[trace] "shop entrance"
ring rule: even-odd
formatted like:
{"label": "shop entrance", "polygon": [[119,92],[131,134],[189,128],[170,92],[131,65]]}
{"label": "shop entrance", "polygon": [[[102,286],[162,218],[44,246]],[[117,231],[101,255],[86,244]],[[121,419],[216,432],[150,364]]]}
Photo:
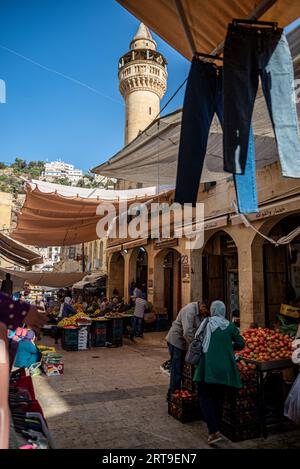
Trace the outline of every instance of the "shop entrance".
{"label": "shop entrance", "polygon": [[148,269],[148,256],[146,251],[143,247],[139,249],[136,262],[136,281],[137,285],[139,285],[142,291],[144,297],[147,298],[147,291]]}
{"label": "shop entrance", "polygon": [[180,262],[181,258],[179,253],[173,249],[163,249],[155,258],[155,278],[154,301],[155,305],[167,313],[170,324],[176,317],[182,306],[181,297],[181,264]]}
{"label": "shop entrance", "polygon": [[112,296],[115,289],[118,291],[118,295],[122,297],[124,296],[124,259],[121,253],[119,252],[112,255],[110,263],[108,279],[109,283],[109,296]]}
{"label": "shop entrance", "polygon": [[212,236],[207,243],[203,252],[203,298],[212,301],[217,299],[222,301],[226,304],[227,316],[230,319],[239,317],[239,290],[238,267],[238,257],[237,248],[232,238],[226,232],[221,231]]}
{"label": "shop entrance", "polygon": [[[282,245],[277,247],[270,243],[266,242],[263,247],[264,276],[265,298],[265,322],[267,327],[274,325],[277,321],[277,317],[282,303],[291,304],[296,298],[300,296],[300,235],[294,238],[288,245]],[[268,236],[276,240],[290,233],[295,229],[300,226],[300,216],[296,215],[285,218],[278,223],[270,232]]]}

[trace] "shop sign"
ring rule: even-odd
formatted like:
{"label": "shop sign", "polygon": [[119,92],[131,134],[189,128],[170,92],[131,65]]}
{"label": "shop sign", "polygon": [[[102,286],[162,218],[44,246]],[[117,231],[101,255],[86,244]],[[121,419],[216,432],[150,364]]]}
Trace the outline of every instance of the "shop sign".
{"label": "shop sign", "polygon": [[[299,209],[299,204],[300,198],[298,197],[285,201],[279,202],[275,204],[270,205],[264,208],[262,207],[258,213],[254,214],[247,214],[247,219],[250,221],[254,221],[271,217],[281,215],[288,212]],[[232,225],[240,224],[243,223],[242,218],[238,215],[231,216],[231,221]]]}
{"label": "shop sign", "polygon": [[150,279],[148,281],[148,288],[153,288],[153,281],[154,280]]}
{"label": "shop sign", "polygon": [[173,247],[178,245],[178,238],[171,238],[173,239],[168,239],[164,241],[155,241],[154,244],[154,249],[158,249],[168,247]]}

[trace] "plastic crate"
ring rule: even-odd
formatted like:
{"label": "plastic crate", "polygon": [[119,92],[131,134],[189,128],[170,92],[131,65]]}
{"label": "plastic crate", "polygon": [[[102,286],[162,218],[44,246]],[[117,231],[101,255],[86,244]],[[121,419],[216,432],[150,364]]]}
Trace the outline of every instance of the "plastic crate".
{"label": "plastic crate", "polygon": [[185,362],[184,363],[182,371],[182,375],[188,378],[193,379],[195,371],[195,366],[189,364]]}
{"label": "plastic crate", "polygon": [[62,328],[62,335],[61,340],[62,348],[67,351],[74,351],[78,350],[78,342],[79,328],[74,329]]}
{"label": "plastic crate", "polygon": [[123,344],[123,319],[121,318],[114,318],[108,323],[107,332],[107,342],[114,346],[122,346]]}
{"label": "plastic crate", "polygon": [[183,375],[182,378],[182,388],[187,390],[193,393],[197,391],[197,383],[193,381],[193,379],[189,377]]}
{"label": "plastic crate", "polygon": [[201,413],[200,409],[199,402],[197,395],[195,395],[191,398],[176,398],[172,397],[168,402],[168,414],[170,415],[182,423],[186,423],[194,421],[201,420]]}
{"label": "plastic crate", "polygon": [[261,436],[261,432],[259,423],[251,424],[240,425],[234,424],[236,425],[225,423],[227,422],[222,422],[221,427],[221,433],[232,441],[237,442],[243,441],[249,439],[257,438]]}
{"label": "plastic crate", "polygon": [[167,331],[169,327],[169,325],[168,320],[166,316],[162,316],[164,317],[157,317],[156,324],[156,331]]}
{"label": "plastic crate", "polygon": [[105,346],[105,344],[107,340],[107,323],[104,321],[95,321],[95,324],[93,324],[91,332],[91,336],[92,344],[93,346],[98,347]]}

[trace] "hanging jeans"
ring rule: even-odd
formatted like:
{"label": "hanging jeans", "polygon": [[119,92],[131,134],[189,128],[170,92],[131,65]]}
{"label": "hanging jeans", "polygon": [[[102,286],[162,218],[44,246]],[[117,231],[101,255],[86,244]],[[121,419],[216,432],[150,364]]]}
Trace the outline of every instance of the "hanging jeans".
{"label": "hanging jeans", "polygon": [[[223,123],[222,68],[209,63],[194,59],[192,62],[185,94],[181,133],[178,160],[175,201],[182,204],[187,203],[196,204],[198,191],[207,145],[209,133],[213,117],[216,112],[222,126]],[[247,166],[245,174],[235,180],[239,210],[243,213],[249,213],[258,211],[257,202],[254,147],[254,141],[250,138],[249,145],[249,150]]]}
{"label": "hanging jeans", "polygon": [[223,79],[224,93],[224,169],[234,174],[243,174],[246,165],[250,124],[260,76],[264,94],[276,139],[283,176],[294,177],[300,177],[300,143],[297,114],[293,88],[293,64],[288,43],[284,33],[281,29],[274,30],[270,28],[250,28],[246,26],[239,26],[229,25],[228,32],[225,42]]}

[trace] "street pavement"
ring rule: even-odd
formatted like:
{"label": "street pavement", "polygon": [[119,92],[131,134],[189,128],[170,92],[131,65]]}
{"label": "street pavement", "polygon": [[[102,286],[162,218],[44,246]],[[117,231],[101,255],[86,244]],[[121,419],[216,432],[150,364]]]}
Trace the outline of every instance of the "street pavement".
{"label": "street pavement", "polygon": [[[206,424],[201,421],[183,424],[168,415],[166,397],[168,382],[168,376],[160,371],[160,364],[168,358],[164,333],[147,333],[134,344],[125,338],[123,347],[115,348],[93,348],[87,351],[75,352],[68,352],[61,349],[60,344],[55,347],[62,353],[64,362],[64,375],[49,377],[44,375],[34,378],[35,389],[48,423],[56,448],[76,449],[81,448],[110,449],[119,448],[178,449],[211,448],[206,442],[207,436]],[[227,439],[215,444],[213,448],[300,448],[300,428],[275,434],[271,434],[265,439],[261,438],[234,443]],[[45,336],[40,343],[53,346],[54,340]]]}

